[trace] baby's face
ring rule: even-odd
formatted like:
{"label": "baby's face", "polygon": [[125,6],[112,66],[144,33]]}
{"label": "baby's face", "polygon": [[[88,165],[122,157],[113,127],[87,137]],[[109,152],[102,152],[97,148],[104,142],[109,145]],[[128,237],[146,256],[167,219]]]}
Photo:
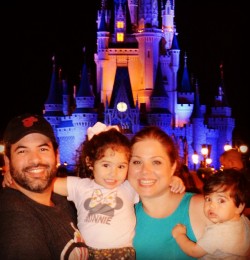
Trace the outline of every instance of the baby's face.
{"label": "baby's face", "polygon": [[208,195],[205,195],[204,210],[204,212],[207,218],[214,223],[222,223],[226,221],[239,219],[241,211],[241,207],[236,207],[234,200],[230,196],[230,190],[226,190],[228,191],[220,191],[214,192]]}

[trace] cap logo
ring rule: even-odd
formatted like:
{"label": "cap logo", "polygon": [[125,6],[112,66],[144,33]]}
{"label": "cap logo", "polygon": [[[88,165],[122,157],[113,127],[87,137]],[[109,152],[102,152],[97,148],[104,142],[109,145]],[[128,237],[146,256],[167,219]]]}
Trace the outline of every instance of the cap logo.
{"label": "cap logo", "polygon": [[22,122],[24,127],[29,127],[33,126],[34,122],[36,122],[39,120],[35,117],[31,116],[30,117],[23,119]]}

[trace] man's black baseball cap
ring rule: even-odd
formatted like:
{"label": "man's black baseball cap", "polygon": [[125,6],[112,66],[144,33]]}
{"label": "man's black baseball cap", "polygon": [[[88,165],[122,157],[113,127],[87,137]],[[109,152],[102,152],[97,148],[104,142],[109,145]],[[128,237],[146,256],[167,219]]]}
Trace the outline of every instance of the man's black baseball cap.
{"label": "man's black baseball cap", "polygon": [[13,144],[15,143],[25,136],[32,133],[39,133],[44,135],[48,137],[51,141],[57,143],[56,138],[53,129],[51,125],[43,116],[34,114],[26,113],[27,114],[20,115],[12,119],[8,124],[5,130],[3,137],[3,142],[7,144]]}

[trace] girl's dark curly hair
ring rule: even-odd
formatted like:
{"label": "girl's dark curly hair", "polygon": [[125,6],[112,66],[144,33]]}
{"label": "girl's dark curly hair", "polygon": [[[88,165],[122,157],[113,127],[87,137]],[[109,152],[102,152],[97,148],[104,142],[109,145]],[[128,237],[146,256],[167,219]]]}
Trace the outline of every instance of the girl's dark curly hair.
{"label": "girl's dark curly hair", "polygon": [[[90,169],[90,165],[92,168],[96,160],[100,160],[104,155],[106,150],[109,148],[115,151],[120,151],[124,152],[129,162],[130,156],[130,142],[128,138],[117,130],[112,127],[110,130],[102,132],[97,135],[94,135],[90,140],[86,140],[82,143],[77,151],[76,166],[76,176],[83,177],[94,178],[92,169]],[[85,160],[88,159],[88,161]]]}

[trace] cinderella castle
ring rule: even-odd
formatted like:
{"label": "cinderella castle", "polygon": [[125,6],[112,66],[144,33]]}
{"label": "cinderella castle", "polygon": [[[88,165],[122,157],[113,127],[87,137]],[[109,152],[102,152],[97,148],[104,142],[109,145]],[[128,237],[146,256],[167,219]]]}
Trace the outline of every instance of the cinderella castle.
{"label": "cinderella castle", "polygon": [[[86,137],[87,128],[99,121],[109,125],[117,124],[121,127],[124,134],[131,138],[135,132],[148,125],[155,125],[161,128],[174,139],[178,146],[181,158],[188,167],[193,167],[192,155],[197,152],[200,162],[205,158],[201,153],[202,146],[206,146],[210,149],[207,157],[211,158],[213,167],[219,168],[218,157],[223,152],[225,143],[232,144],[232,135],[235,125],[235,120],[231,115],[231,110],[224,95],[223,76],[223,70],[221,66],[221,83],[218,87],[218,91],[213,104],[209,106],[200,103],[198,80],[190,79],[187,63],[187,55],[182,55],[179,47],[175,22],[175,0],[112,0],[112,4],[107,5],[107,1],[103,0],[97,14],[97,47],[94,56],[96,80],[95,85],[90,84],[89,69],[84,60],[78,87],[74,86],[71,92],[67,81],[62,76],[61,70],[57,68],[55,59],[53,59],[53,68],[50,88],[47,99],[44,105],[44,117],[50,122],[54,129],[60,145],[60,161],[74,166],[75,152]],[[183,56],[183,62],[179,61]]]}

